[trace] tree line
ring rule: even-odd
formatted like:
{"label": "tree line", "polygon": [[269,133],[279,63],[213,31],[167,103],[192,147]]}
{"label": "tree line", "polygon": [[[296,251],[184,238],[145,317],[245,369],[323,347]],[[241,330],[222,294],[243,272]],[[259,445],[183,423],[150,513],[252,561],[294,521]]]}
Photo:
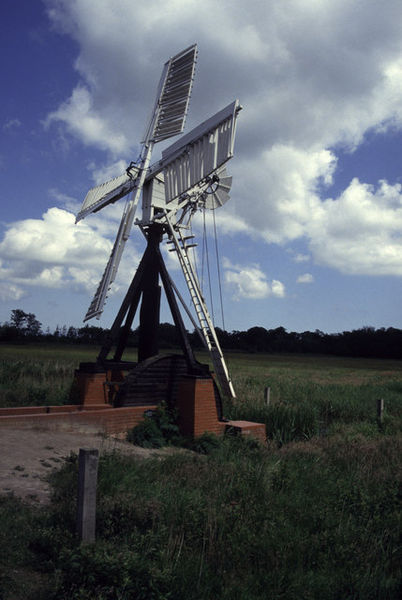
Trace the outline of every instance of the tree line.
{"label": "tree line", "polygon": [[[272,329],[256,326],[244,331],[225,331],[217,327],[216,331],[221,345],[224,350],[252,353],[296,353],[329,354],[343,356],[388,358],[402,359],[402,330],[395,328],[383,328],[365,327],[355,330],[329,334],[321,331],[289,332],[282,326]],[[101,327],[87,325],[79,328],[58,325],[52,333],[47,327],[46,331],[33,313],[27,313],[19,309],[11,310],[10,321],[0,324],[0,342],[16,343],[41,342],[101,345],[109,330]],[[175,326],[169,323],[160,323],[159,328],[159,340],[161,348],[178,348],[179,340]],[[188,333],[190,342],[194,348],[202,348],[202,343],[196,331]],[[136,347],[138,343],[138,328],[131,331],[128,341],[129,346]]]}

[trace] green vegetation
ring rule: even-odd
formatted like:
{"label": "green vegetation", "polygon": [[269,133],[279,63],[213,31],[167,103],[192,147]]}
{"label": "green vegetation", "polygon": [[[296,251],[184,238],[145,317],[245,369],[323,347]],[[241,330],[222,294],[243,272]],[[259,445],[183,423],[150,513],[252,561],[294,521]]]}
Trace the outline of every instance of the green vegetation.
{"label": "green vegetation", "polygon": [[[80,362],[95,361],[99,349],[92,346],[53,345],[45,344],[13,345],[0,345],[0,407],[60,405],[64,404],[75,403],[74,394],[71,389],[75,369],[78,368]],[[137,354],[133,352],[128,356],[134,360]]]}
{"label": "green vegetation", "polygon": [[[209,434],[192,443],[192,451],[182,449],[142,460],[113,453],[100,460],[98,493],[97,540],[93,546],[80,546],[74,535],[77,459],[73,455],[63,468],[52,475],[53,499],[49,507],[34,507],[7,497],[0,498],[0,566],[0,599],[117,600],[145,599],[210,600],[266,600],[399,600],[402,577],[401,533],[402,471],[402,364],[392,361],[263,355],[234,355],[228,357],[239,399],[225,405],[225,416],[266,422],[269,442],[266,448],[250,440],[229,436],[221,440]],[[62,359],[52,347],[52,356],[36,356],[37,365],[63,363],[71,373],[80,360],[91,360],[80,347],[80,357],[67,352]],[[163,432],[161,444],[178,434],[161,410],[150,436]],[[376,399],[385,398],[384,422],[376,423]],[[272,388],[269,407],[264,404],[264,387]],[[30,360],[8,354],[4,358],[29,364]],[[49,386],[54,375],[47,374]]]}
{"label": "green vegetation", "polygon": [[[307,440],[318,435],[330,435],[339,431],[360,432],[366,435],[377,434],[377,399],[384,398],[385,410],[382,428],[384,433],[402,432],[402,364],[397,361],[298,356],[264,356],[232,361],[233,378],[238,400],[226,403],[224,414],[233,419],[241,418],[266,424],[269,438],[280,444],[298,440]],[[264,387],[270,387],[270,405],[266,406],[264,396]]]}
{"label": "green vegetation", "polygon": [[[14,525],[3,533],[2,547],[9,549],[9,538],[18,535],[20,544],[11,548],[13,565],[19,565],[19,573],[35,571],[41,578],[42,598],[62,600],[155,598],[196,599],[277,599],[398,599],[401,574],[400,547],[400,475],[401,439],[386,436],[371,442],[361,437],[348,442],[337,439],[316,440],[314,444],[292,444],[271,452],[237,438],[227,438],[208,454],[180,453],[157,459],[139,461],[113,454],[100,459],[97,540],[95,546],[79,546],[71,533],[74,529],[77,465],[75,457],[53,478],[55,492],[51,508],[31,512],[25,507],[15,507],[23,533]],[[4,597],[30,598],[20,591],[21,582],[11,578],[3,580]],[[10,499],[1,504],[2,521],[11,515]],[[11,566],[9,550],[2,563]]]}
{"label": "green vegetation", "polygon": [[151,416],[146,415],[143,421],[127,433],[127,440],[135,445],[141,446],[147,448],[159,448],[169,444],[177,445],[182,442],[179,429],[176,423],[175,415],[168,411],[165,406],[158,406]]}

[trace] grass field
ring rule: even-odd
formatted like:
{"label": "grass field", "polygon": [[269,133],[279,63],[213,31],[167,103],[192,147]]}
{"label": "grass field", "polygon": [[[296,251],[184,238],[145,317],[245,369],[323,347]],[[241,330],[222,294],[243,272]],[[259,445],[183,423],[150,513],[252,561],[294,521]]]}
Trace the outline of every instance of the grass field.
{"label": "grass field", "polygon": [[[230,354],[226,357],[238,397],[238,401],[225,403],[225,416],[232,418],[243,418],[266,423],[269,437],[281,443],[293,440],[308,439],[320,433],[327,433],[343,425],[367,432],[372,428],[376,429],[376,400],[383,397],[385,405],[384,427],[391,431],[400,430],[402,423],[402,363],[398,361],[302,355]],[[0,346],[0,406],[14,406],[64,404],[71,402],[70,392],[75,368],[82,362],[95,360],[98,348],[66,345],[29,345],[25,346]],[[270,386],[270,407],[264,404],[264,390]],[[136,360],[136,351],[127,353],[127,360]],[[208,356],[202,353],[197,356],[201,362],[208,362]]]}
{"label": "grass field", "polygon": [[[199,446],[203,454],[180,450],[162,459],[134,460],[117,455],[106,456],[100,462],[96,545],[80,546],[74,536],[77,460],[73,457],[53,476],[54,496],[50,508],[34,508],[11,498],[0,498],[1,531],[0,536],[0,599],[108,600],[155,599],[218,600],[397,600],[401,597],[402,407],[402,362],[309,356],[233,355],[227,357],[239,399],[225,404],[225,416],[266,422],[269,440],[266,448],[238,438],[205,439]],[[96,348],[52,347],[1,347],[1,404],[12,398],[16,402],[66,402],[72,375],[79,362],[95,359]],[[385,398],[384,422],[376,423],[376,399]],[[269,407],[264,403],[264,387],[272,388]],[[21,395],[11,396],[16,387]]]}

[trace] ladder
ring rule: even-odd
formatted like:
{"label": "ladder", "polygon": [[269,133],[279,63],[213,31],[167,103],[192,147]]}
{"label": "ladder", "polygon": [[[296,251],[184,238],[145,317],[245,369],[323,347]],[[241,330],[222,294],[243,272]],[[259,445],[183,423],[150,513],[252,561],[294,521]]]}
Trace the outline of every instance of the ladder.
{"label": "ladder", "polygon": [[194,270],[188,254],[188,249],[197,245],[187,243],[191,236],[183,236],[179,227],[174,228],[166,212],[164,213],[168,231],[169,239],[168,243],[172,243],[177,254],[198,320],[200,326],[199,329],[204,344],[210,354],[215,372],[219,382],[223,394],[231,398],[237,398],[233,386],[214,327],[201,291],[197,276]]}

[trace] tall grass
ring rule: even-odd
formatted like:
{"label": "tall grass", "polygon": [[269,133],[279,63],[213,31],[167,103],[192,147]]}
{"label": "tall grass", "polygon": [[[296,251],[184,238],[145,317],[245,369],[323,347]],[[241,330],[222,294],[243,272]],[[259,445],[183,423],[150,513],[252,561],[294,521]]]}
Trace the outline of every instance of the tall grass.
{"label": "tall grass", "polygon": [[52,507],[42,519],[41,527],[29,532],[28,547],[36,553],[37,567],[48,573],[48,584],[43,597],[60,600],[149,598],[199,600],[266,599],[397,600],[400,591],[401,563],[399,559],[401,438],[390,437],[370,442],[363,438],[341,444],[334,438],[312,444],[292,444],[274,452],[237,439],[228,439],[206,456],[183,452],[163,458],[140,461],[114,454],[103,457],[100,462],[96,544],[91,547],[79,545],[70,533],[74,529],[77,463],[75,458],[52,479],[55,491]]}
{"label": "tall grass", "polygon": [[[48,344],[36,345],[0,345],[0,407],[29,406],[58,405],[74,403],[76,399],[71,389],[74,376],[74,370],[79,367],[79,362],[90,362],[95,361],[99,349],[93,346],[86,347],[80,346]],[[132,359],[137,355],[134,351],[127,355],[127,359]]]}
{"label": "tall grass", "polygon": [[[313,380],[304,380],[300,377],[295,376],[288,369],[285,373],[271,374],[269,378],[237,372],[233,379],[238,399],[225,402],[225,416],[232,419],[244,419],[265,423],[269,438],[281,444],[294,440],[305,440],[317,435],[327,435],[339,429],[341,425],[354,427],[356,431],[373,432],[377,431],[377,400],[383,397],[386,409],[381,431],[390,433],[402,431],[402,387],[401,374],[395,372],[393,378],[388,376],[380,378],[377,374],[373,380],[371,371],[368,375],[369,382],[356,384],[352,383],[320,383]],[[270,386],[270,404],[266,405],[264,397],[264,388]],[[360,380],[365,378],[360,374]]]}
{"label": "tall grass", "polygon": [[75,363],[53,360],[18,360],[2,359],[0,363],[0,406],[4,407],[11,406],[54,405],[67,404],[70,400],[70,393],[74,372]]}
{"label": "tall grass", "polygon": [[[247,419],[266,423],[270,443],[265,447],[240,438],[228,437],[217,443],[193,445],[210,453],[203,455],[182,450],[157,459],[137,460],[117,454],[106,455],[100,460],[97,514],[97,542],[91,546],[80,545],[74,535],[77,486],[77,457],[71,457],[62,469],[52,475],[53,497],[50,507],[32,508],[11,498],[0,498],[0,549],[0,568],[0,598],[27,600],[129,600],[134,599],[239,600],[396,600],[400,598],[401,565],[402,439],[402,376],[399,363],[388,361],[355,361],[308,358],[235,356],[234,382],[239,399],[225,404],[225,415],[231,418]],[[35,384],[43,390],[66,390],[79,360],[92,360],[87,356],[76,357],[71,355],[3,356],[0,387],[24,390]],[[386,413],[381,428],[376,421],[376,399],[385,398]],[[272,388],[269,407],[264,404],[264,387]],[[28,391],[23,402],[33,401]]]}

